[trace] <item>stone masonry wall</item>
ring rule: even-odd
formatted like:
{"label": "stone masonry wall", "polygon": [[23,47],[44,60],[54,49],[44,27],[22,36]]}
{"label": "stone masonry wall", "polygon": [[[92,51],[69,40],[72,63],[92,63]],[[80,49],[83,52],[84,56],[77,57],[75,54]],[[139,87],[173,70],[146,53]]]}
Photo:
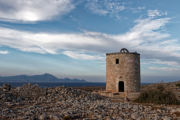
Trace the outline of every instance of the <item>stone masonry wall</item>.
{"label": "stone masonry wall", "polygon": [[[106,54],[106,91],[113,92],[119,92],[119,81],[124,81],[124,91],[125,93],[132,92],[139,92],[140,90],[140,55],[137,53],[110,53]],[[119,59],[119,64],[116,64],[116,59]]]}

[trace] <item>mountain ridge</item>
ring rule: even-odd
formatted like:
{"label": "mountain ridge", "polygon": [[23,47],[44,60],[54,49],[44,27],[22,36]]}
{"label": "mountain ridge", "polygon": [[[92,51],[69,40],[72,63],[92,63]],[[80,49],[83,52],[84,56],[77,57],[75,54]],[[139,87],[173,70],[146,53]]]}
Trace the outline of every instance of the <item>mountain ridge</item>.
{"label": "mountain ridge", "polygon": [[79,83],[77,82],[82,83],[87,82],[86,80],[76,79],[77,78],[72,79],[68,78],[57,78],[57,77],[53,75],[48,73],[43,73],[45,74],[35,75],[23,75],[7,76],[0,76],[0,82],[64,82],[71,83],[69,82],[74,83],[72,82]]}

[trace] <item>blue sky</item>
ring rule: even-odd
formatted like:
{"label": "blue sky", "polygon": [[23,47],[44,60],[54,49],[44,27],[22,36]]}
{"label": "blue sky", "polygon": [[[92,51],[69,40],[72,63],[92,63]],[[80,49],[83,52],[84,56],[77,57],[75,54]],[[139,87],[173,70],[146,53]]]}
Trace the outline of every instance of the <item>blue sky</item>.
{"label": "blue sky", "polygon": [[178,0],[120,0],[15,0],[0,0],[0,72],[1,76],[25,74],[31,75],[34,74],[50,73],[58,77],[62,77],[79,78],[94,82],[105,82],[105,53],[110,52],[116,52],[125,47],[131,51],[138,51],[141,55],[141,70],[142,82],[155,82],[180,80],[180,36],[179,32],[180,26],[180,1]]}

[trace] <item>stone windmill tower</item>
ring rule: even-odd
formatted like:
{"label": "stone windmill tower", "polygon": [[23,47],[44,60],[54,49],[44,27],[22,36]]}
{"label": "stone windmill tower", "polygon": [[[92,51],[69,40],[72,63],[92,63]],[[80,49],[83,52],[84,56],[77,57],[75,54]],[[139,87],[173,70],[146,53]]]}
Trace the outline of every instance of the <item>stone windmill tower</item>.
{"label": "stone windmill tower", "polygon": [[130,52],[126,49],[124,48],[119,51],[121,52],[111,53],[107,53],[106,56],[106,91],[108,92],[115,93],[119,93],[129,95],[133,93],[137,93],[140,92],[140,54],[135,52]]}

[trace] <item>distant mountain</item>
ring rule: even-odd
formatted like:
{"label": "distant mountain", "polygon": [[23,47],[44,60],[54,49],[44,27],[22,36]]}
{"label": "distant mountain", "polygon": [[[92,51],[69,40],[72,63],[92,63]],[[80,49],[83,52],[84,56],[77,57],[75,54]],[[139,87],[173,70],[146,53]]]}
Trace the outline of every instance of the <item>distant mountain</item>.
{"label": "distant mountain", "polygon": [[39,75],[31,75],[33,76],[25,75],[9,76],[0,76],[0,82],[60,82],[67,83],[65,82],[69,83],[71,82],[72,83],[77,83],[88,82],[85,80],[76,79],[64,78],[58,78],[50,74],[46,73],[45,74]]}

